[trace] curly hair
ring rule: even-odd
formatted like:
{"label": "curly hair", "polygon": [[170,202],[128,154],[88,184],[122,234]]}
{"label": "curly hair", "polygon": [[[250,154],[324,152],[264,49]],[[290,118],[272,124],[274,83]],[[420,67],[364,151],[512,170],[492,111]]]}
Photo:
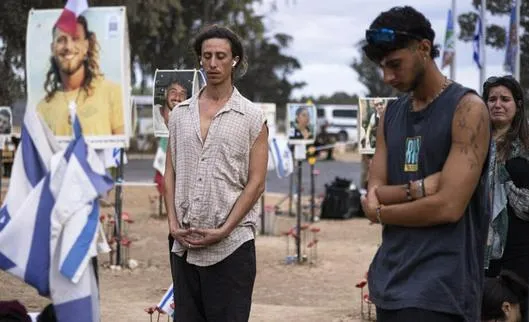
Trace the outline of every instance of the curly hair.
{"label": "curly hair", "polygon": [[239,57],[239,60],[234,67],[232,74],[232,82],[236,77],[238,78],[243,77],[248,68],[248,62],[241,38],[232,30],[226,27],[215,24],[205,26],[197,36],[192,40],[191,44],[195,54],[198,63],[199,65],[202,53],[202,45],[204,41],[214,38],[226,39],[230,44],[233,57]]}
{"label": "curly hair", "polygon": [[[387,11],[381,13],[370,25],[369,29],[375,29],[388,28],[397,31],[406,32],[419,38],[428,40],[431,44],[430,57],[433,59],[439,56],[440,53],[439,46],[434,44],[435,34],[430,22],[422,13],[410,6],[396,6]],[[368,42],[364,42],[363,50],[368,58],[374,62],[378,63],[391,52],[400,49],[407,48],[418,40],[412,37],[404,37],[391,44],[372,44]]]}
{"label": "curly hair", "polygon": [[[87,21],[84,16],[79,16],[76,22],[82,25],[86,38],[89,44],[87,53],[87,57],[82,61],[85,69],[85,76],[82,84],[82,88],[85,92],[87,96],[91,96],[93,89],[93,80],[94,80],[103,75],[100,71],[99,62],[99,53],[100,47],[97,41],[95,33],[89,30],[88,31]],[[44,89],[46,93],[45,101],[48,102],[53,98],[56,92],[60,89],[62,85],[58,66],[53,55],[50,58],[50,62],[51,66],[46,75],[46,80],[44,84]],[[53,35],[57,27],[53,27],[52,34]]]}

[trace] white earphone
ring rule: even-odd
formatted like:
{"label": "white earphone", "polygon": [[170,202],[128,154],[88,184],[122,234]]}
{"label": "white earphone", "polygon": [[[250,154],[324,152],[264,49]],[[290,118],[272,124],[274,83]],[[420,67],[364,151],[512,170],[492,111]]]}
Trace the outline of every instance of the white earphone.
{"label": "white earphone", "polygon": [[238,62],[234,60],[232,64],[232,67],[235,67],[237,63]]}

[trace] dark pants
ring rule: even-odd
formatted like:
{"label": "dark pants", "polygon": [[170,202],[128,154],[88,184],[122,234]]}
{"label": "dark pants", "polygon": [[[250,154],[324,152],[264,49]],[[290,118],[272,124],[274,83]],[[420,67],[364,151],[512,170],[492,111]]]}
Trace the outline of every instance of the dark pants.
{"label": "dark pants", "polygon": [[173,281],[174,279],[175,274],[174,270],[175,262],[178,256],[174,253],[172,251],[173,246],[174,242],[174,239],[171,234],[168,235],[169,249],[169,258],[171,273],[172,278],[173,276]]}
{"label": "dark pants", "polygon": [[378,308],[376,309],[377,317],[377,322],[446,322],[464,322],[464,320],[461,316],[440,312],[433,311],[414,308],[408,308],[397,310],[386,310]]}
{"label": "dark pants", "polygon": [[186,263],[187,252],[183,257],[176,256],[173,274],[175,309],[174,321],[183,322],[203,322],[207,321],[216,322],[237,322],[248,321],[250,312],[253,288],[256,274],[256,260],[254,239],[240,246],[236,251],[220,262],[210,266],[202,267]]}

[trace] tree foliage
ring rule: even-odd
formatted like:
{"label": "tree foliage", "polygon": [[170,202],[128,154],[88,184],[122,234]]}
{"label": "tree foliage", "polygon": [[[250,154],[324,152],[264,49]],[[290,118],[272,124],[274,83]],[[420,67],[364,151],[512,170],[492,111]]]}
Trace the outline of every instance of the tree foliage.
{"label": "tree foliage", "polygon": [[[505,29],[510,22],[510,14],[512,6],[512,0],[486,0],[486,8],[489,14],[493,16],[498,16],[503,18],[505,23],[501,25],[492,24],[488,24],[486,28],[487,33],[486,40],[486,44],[497,49],[502,49],[506,47],[506,42],[508,35]],[[524,0],[520,0],[521,4],[520,24],[522,28],[519,30],[521,54],[520,60],[521,64],[520,69],[520,78],[521,84],[527,93],[529,89],[529,1]],[[476,12],[469,12],[459,15],[458,20],[460,27],[460,33],[459,38],[464,41],[472,41],[478,15],[480,9],[481,1],[477,0],[471,0]]]}
{"label": "tree foliage", "polygon": [[[267,36],[262,16],[256,14],[253,6],[261,0],[148,0],[136,1],[114,0],[89,0],[89,6],[126,6],[128,20],[133,84],[140,84],[140,92],[144,92],[156,69],[185,69],[198,67],[196,60],[190,47],[190,43],[201,28],[208,24],[217,23],[231,28],[240,35],[248,52],[249,69],[245,76],[237,82],[243,94],[253,100],[286,103],[294,89],[304,86],[304,83],[291,83],[287,78],[301,66],[296,58],[283,54],[283,50],[288,47],[292,40],[290,36],[281,34]],[[0,70],[3,80],[0,84],[0,105],[9,104],[25,96],[25,64],[26,28],[29,9],[63,8],[66,0],[1,0],[0,5]]]}
{"label": "tree foliage", "polygon": [[360,59],[355,58],[350,66],[358,75],[359,81],[368,89],[367,97],[392,97],[396,96],[398,92],[392,87],[384,83],[382,73],[380,67],[369,59],[365,54],[361,48],[363,46],[363,42],[356,44],[360,54]]}

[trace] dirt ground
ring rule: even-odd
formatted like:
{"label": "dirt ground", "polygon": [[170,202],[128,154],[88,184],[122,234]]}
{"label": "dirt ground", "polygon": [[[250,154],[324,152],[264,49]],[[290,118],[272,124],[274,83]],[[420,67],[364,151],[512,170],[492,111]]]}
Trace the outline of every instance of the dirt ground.
{"label": "dirt ground", "polygon": [[[317,260],[315,264],[285,264],[286,250],[286,236],[259,235],[256,239],[257,259],[257,273],[250,321],[362,321],[360,313],[360,291],[354,286],[363,278],[380,240],[380,225],[370,225],[366,219],[359,218],[348,220],[323,220],[312,225],[322,230],[318,233]],[[157,304],[171,282],[168,258],[167,229],[166,217],[158,217],[157,202],[151,203],[152,196],[156,196],[156,189],[149,187],[128,187],[123,191],[124,211],[129,213],[134,221],[128,228],[128,235],[132,242],[130,257],[138,262],[138,267],[132,270],[125,268],[120,271],[114,271],[108,268],[109,256],[105,254],[99,255],[102,322],[149,321],[149,317],[142,309]],[[32,312],[40,310],[50,301],[38,295],[35,290],[5,272],[0,271],[0,300],[18,299]],[[276,219],[276,232],[284,231],[294,225],[294,218],[281,216]],[[281,196],[274,194],[266,194],[266,205],[274,205]],[[289,239],[290,253],[294,254],[294,239]],[[111,213],[113,208],[102,208],[102,214]],[[162,317],[159,321],[166,321],[168,317]],[[311,238],[307,235],[305,245]]]}

